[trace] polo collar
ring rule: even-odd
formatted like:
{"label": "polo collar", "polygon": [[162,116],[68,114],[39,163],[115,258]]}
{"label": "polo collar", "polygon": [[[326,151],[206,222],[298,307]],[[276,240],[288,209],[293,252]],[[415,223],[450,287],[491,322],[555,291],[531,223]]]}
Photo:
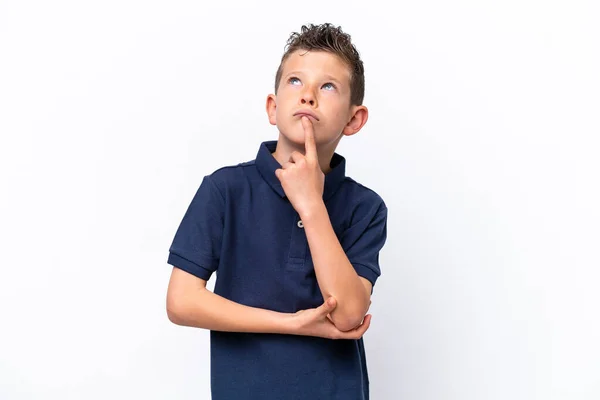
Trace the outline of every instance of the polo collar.
{"label": "polo collar", "polygon": [[[258,151],[255,162],[258,170],[262,177],[280,197],[285,198],[285,193],[279,180],[275,174],[275,170],[281,168],[281,164],[275,159],[272,154],[276,149],[277,141],[266,141],[261,144]],[[345,178],[345,166],[346,162],[345,158],[335,152],[330,163],[331,170],[325,176],[323,199],[325,202],[335,193]]]}

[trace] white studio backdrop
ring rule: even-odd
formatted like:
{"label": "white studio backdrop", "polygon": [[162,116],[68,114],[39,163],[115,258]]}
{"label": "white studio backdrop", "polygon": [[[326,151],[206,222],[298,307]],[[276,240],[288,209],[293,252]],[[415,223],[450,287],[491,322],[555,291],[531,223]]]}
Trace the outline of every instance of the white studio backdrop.
{"label": "white studio backdrop", "polygon": [[383,272],[373,295],[373,325],[365,336],[373,400],[594,400],[600,398],[600,290],[600,175],[600,78],[599,7],[594,1],[426,1],[418,2],[268,2],[0,1],[0,316],[0,399],[209,399],[209,335],[206,331],[172,325],[165,314],[165,296],[171,267],[165,263],[172,237],[203,176],[222,166],[253,159],[261,141],[277,138],[276,128],[268,124],[264,107],[288,35],[306,23],[332,22],[351,34],[365,62],[369,121],[358,135],[343,139],[338,151],[348,159],[347,174],[377,191],[389,206],[388,241],[380,257]]}

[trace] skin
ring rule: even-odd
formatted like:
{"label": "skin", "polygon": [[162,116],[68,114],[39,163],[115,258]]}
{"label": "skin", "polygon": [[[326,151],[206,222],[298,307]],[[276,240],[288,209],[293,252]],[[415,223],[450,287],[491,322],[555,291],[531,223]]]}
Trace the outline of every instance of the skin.
{"label": "skin", "polygon": [[[291,54],[284,64],[282,76],[277,94],[268,94],[266,108],[270,123],[277,126],[279,133],[278,145],[273,155],[282,167],[275,172],[289,200],[303,221],[319,286],[325,302],[319,307],[291,314],[245,306],[231,301],[207,290],[205,281],[177,268],[173,268],[167,294],[167,315],[174,324],[221,331],[294,334],[337,339],[359,339],[370,326],[371,316],[366,314],[370,304],[371,283],[359,277],[347,258],[333,230],[322,198],[325,174],[330,171],[329,163],[341,138],[357,133],[367,121],[369,111],[363,105],[350,105],[350,70],[343,61],[331,53],[299,50]],[[310,110],[316,118],[293,115],[300,110]]]}

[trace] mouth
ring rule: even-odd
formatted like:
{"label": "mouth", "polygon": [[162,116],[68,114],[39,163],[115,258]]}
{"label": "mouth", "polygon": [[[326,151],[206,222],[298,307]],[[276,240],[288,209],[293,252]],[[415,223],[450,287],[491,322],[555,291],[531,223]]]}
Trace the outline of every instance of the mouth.
{"label": "mouth", "polygon": [[302,116],[306,116],[310,118],[315,121],[319,121],[319,118],[313,113],[309,111],[300,111],[295,113],[294,112],[294,116],[297,116],[301,118]]}

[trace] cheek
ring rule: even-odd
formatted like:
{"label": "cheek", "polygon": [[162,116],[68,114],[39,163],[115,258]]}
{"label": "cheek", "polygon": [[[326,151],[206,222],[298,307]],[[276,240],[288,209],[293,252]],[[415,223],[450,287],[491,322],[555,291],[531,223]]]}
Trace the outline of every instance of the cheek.
{"label": "cheek", "polygon": [[331,115],[333,116],[332,120],[336,122],[336,124],[345,125],[347,116],[347,114],[344,110],[339,107],[337,107],[332,111]]}
{"label": "cheek", "polygon": [[289,99],[288,101],[285,97],[281,96],[282,97],[278,97],[277,102],[276,100],[277,112],[285,112],[286,109],[290,107],[288,107]]}
{"label": "cheek", "polygon": [[320,104],[323,108],[327,109],[329,115],[336,119],[343,119],[345,114],[346,114],[349,107],[345,104],[338,98],[340,97],[333,94],[329,94],[328,96],[323,96]]}

